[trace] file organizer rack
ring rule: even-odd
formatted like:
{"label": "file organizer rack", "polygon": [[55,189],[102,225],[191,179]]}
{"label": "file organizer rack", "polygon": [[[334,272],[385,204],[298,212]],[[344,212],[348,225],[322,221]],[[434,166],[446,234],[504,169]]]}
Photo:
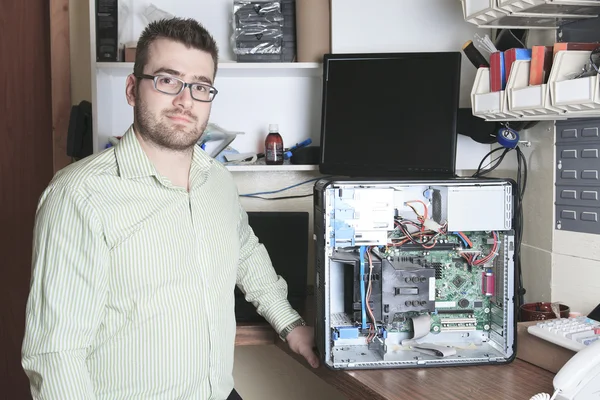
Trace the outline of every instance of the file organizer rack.
{"label": "file organizer rack", "polygon": [[489,75],[489,68],[479,68],[477,72],[471,95],[473,115],[488,120],[504,121],[529,120],[561,120],[575,118],[585,118],[600,117],[600,80],[598,75],[582,78],[573,79],[589,59],[590,51],[561,51],[556,54],[547,84],[528,86],[530,61],[519,60],[513,64],[505,90],[498,92],[490,92]]}

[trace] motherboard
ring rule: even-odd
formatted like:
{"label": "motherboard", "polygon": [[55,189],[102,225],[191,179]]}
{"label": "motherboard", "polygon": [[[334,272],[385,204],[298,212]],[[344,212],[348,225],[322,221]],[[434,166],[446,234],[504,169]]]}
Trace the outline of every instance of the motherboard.
{"label": "motherboard", "polygon": [[[362,251],[364,273],[361,280],[361,248],[355,249],[352,253],[346,249],[331,258],[345,264],[344,271],[346,285],[353,285],[353,291],[346,291],[344,313],[332,321],[333,339],[342,338],[346,339],[363,337],[371,341],[374,337],[393,332],[414,333],[412,322],[416,316],[426,314],[430,315],[430,332],[434,334],[456,331],[489,331],[493,327],[492,310],[499,306],[496,302],[496,278],[502,280],[503,268],[496,272],[496,262],[503,266],[502,245],[504,235],[493,232],[462,232],[462,235],[439,235],[437,245],[431,249],[417,249],[415,245],[368,247]],[[484,264],[476,260],[484,260],[490,255]]]}

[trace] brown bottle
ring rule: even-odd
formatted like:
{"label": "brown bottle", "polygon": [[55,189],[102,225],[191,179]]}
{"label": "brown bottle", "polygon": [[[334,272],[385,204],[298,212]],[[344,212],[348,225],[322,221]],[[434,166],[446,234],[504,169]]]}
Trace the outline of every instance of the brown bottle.
{"label": "brown bottle", "polygon": [[269,124],[269,133],[265,140],[265,161],[267,165],[279,165],[283,164],[284,158],[284,149],[282,136],[278,132],[278,124]]}

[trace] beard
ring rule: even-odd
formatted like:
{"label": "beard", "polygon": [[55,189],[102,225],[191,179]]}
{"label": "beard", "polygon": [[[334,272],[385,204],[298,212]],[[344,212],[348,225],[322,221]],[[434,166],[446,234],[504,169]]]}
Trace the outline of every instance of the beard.
{"label": "beard", "polygon": [[[134,109],[135,122],[137,123],[139,134],[146,140],[163,149],[180,152],[192,149],[206,129],[208,118],[198,126],[198,118],[190,112],[175,108],[161,111],[160,116],[162,117],[160,121],[148,108],[147,104],[143,101],[139,101],[140,98],[138,93],[138,101]],[[192,123],[187,127],[182,124],[170,124],[165,120],[169,116],[181,116],[189,119]]]}

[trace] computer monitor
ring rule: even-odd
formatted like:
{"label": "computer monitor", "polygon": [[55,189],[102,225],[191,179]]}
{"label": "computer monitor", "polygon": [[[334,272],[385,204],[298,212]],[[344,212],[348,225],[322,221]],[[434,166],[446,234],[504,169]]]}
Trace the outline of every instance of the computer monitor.
{"label": "computer monitor", "polygon": [[[248,221],[255,234],[267,250],[276,273],[286,280],[288,287],[288,299],[292,307],[300,313],[304,312],[307,293],[308,238],[308,222],[309,216],[308,212],[248,212]],[[242,293],[236,286],[235,293],[235,313],[237,322],[263,322],[264,318],[258,315],[253,304],[246,302]]]}
{"label": "computer monitor", "polygon": [[455,172],[457,115],[459,104],[460,72],[461,56],[459,52],[431,52],[426,53],[328,54],[324,56],[320,172],[326,174],[365,177],[453,177]]}

